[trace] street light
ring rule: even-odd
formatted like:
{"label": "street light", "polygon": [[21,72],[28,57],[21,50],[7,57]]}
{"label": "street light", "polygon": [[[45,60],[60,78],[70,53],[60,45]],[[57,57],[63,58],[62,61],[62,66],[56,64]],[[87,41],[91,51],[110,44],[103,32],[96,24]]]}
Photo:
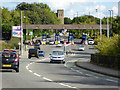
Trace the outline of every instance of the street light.
{"label": "street light", "polygon": [[[102,39],[102,22],[100,17],[100,39]],[[98,9],[96,9],[96,12],[98,12]]]}
{"label": "street light", "polygon": [[[113,14],[113,10],[108,10],[110,13],[110,22],[111,26],[110,31],[110,38],[112,35],[112,30],[111,30],[113,26]],[[111,18],[112,17],[112,20]],[[112,16],[111,16],[111,15],[112,15]]]}

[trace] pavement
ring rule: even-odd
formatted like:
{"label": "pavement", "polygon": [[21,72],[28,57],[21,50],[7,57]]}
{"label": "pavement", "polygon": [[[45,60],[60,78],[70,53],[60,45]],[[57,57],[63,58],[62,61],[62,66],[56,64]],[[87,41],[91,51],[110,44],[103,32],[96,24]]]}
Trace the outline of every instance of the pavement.
{"label": "pavement", "polygon": [[85,60],[81,60],[83,61],[79,60],[75,62],[75,65],[83,69],[84,69],[97,73],[102,74],[113,77],[118,78],[120,79],[120,71],[118,70],[116,70],[104,67],[92,64],[91,62],[90,64],[90,60],[84,61]]}

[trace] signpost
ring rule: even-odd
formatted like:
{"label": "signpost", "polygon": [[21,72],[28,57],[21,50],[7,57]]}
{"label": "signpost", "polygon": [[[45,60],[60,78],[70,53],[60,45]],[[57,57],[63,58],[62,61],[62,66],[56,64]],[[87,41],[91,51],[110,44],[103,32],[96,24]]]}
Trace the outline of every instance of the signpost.
{"label": "signpost", "polygon": [[18,43],[19,47],[19,55],[20,53],[20,47],[21,43],[20,42]]}

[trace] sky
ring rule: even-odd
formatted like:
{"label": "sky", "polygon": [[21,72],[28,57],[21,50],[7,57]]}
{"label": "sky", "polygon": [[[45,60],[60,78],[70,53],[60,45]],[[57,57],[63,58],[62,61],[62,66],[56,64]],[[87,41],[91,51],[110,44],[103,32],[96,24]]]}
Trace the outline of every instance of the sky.
{"label": "sky", "polygon": [[[2,7],[6,7],[10,10],[15,9],[15,8],[19,3],[24,2],[30,3],[34,3],[34,2],[47,4],[51,9],[52,11],[57,12],[58,9],[64,9],[64,17],[68,17],[72,19],[77,16],[89,15],[93,15],[93,16],[101,18],[105,17],[109,17],[110,16],[110,12],[107,10],[113,10],[114,14],[114,16],[118,15],[118,3],[120,0],[0,0],[0,6]],[[97,8],[97,13],[96,11]]]}

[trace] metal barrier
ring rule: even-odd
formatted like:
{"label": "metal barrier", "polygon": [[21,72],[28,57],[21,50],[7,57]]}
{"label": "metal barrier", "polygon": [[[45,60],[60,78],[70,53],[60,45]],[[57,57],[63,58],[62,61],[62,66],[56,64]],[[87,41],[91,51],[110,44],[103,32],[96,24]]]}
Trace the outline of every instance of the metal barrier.
{"label": "metal barrier", "polygon": [[111,56],[103,55],[95,54],[91,54],[91,58],[90,62],[95,64],[107,67],[118,69],[120,70],[120,56]]}

